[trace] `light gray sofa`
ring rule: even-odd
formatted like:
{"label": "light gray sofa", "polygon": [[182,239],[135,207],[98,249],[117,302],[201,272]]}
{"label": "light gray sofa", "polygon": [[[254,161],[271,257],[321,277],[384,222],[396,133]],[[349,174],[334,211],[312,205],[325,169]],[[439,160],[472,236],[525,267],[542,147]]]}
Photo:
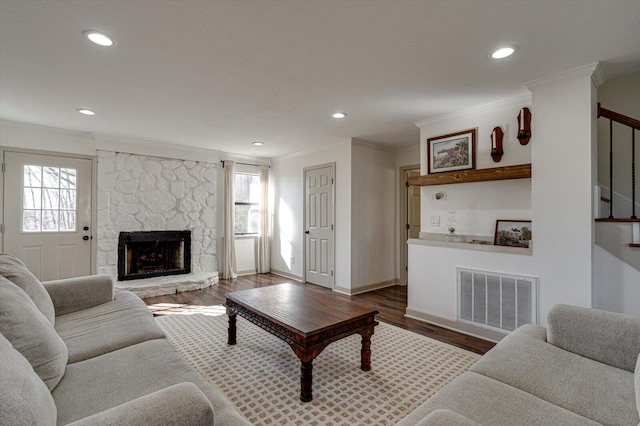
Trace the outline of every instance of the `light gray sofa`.
{"label": "light gray sofa", "polygon": [[111,277],[93,276],[40,283],[16,257],[0,253],[0,425],[237,425],[249,425],[217,388],[205,380],[169,343],[142,300],[129,291],[114,293]]}
{"label": "light gray sofa", "polygon": [[467,372],[452,381],[400,422],[397,426],[432,425],[446,426],[499,425],[640,425],[640,318],[597,310],[565,305],[557,305],[548,313],[548,329],[539,326],[525,325],[512,332],[486,354]]}

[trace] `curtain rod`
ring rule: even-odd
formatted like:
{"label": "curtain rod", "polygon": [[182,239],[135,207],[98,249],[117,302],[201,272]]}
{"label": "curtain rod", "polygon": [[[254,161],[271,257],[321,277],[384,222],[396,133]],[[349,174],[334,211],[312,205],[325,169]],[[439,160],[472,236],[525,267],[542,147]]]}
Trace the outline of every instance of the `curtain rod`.
{"label": "curtain rod", "polygon": [[[236,162],[235,164],[241,165],[254,166],[258,167],[262,165],[266,165],[267,164],[252,164],[248,163]],[[224,168],[224,162],[229,160],[222,160],[220,161],[223,165]],[[267,165],[269,167],[270,169],[270,165]]]}

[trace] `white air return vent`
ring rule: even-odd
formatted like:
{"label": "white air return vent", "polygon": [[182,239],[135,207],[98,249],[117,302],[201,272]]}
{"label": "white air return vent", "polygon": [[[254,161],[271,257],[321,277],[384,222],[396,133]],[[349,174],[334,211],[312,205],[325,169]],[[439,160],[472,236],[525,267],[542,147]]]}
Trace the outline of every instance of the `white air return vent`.
{"label": "white air return vent", "polygon": [[458,286],[458,321],[506,334],[525,324],[537,324],[537,296],[538,278],[529,276],[515,275],[462,268],[457,268]]}

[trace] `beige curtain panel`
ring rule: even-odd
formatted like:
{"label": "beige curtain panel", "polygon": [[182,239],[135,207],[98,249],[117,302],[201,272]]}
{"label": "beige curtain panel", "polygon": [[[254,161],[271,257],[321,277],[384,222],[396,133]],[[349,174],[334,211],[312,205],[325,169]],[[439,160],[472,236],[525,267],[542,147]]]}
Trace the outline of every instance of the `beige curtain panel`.
{"label": "beige curtain panel", "polygon": [[224,224],[223,235],[222,266],[222,279],[233,279],[237,278],[237,268],[235,252],[235,162],[226,160],[223,162],[224,172],[224,188],[223,211]]}
{"label": "beige curtain panel", "polygon": [[270,255],[271,233],[271,219],[269,201],[269,185],[270,167],[267,165],[260,165],[261,197],[260,223],[259,234],[257,241],[257,260],[256,265],[258,273],[266,273],[270,272]]}

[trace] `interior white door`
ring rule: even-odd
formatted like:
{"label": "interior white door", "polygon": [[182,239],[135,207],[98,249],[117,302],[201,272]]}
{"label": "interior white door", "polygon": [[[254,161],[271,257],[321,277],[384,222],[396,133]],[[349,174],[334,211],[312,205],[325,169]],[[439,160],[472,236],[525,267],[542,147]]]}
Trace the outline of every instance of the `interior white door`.
{"label": "interior white door", "polygon": [[13,152],[5,152],[4,157],[5,164],[4,213],[5,220],[4,251],[20,258],[34,275],[43,281],[87,275],[91,274],[91,196],[92,160],[66,157]]}
{"label": "interior white door", "polygon": [[334,167],[331,165],[314,168],[305,168],[305,278],[307,282],[330,288],[334,287]]}

